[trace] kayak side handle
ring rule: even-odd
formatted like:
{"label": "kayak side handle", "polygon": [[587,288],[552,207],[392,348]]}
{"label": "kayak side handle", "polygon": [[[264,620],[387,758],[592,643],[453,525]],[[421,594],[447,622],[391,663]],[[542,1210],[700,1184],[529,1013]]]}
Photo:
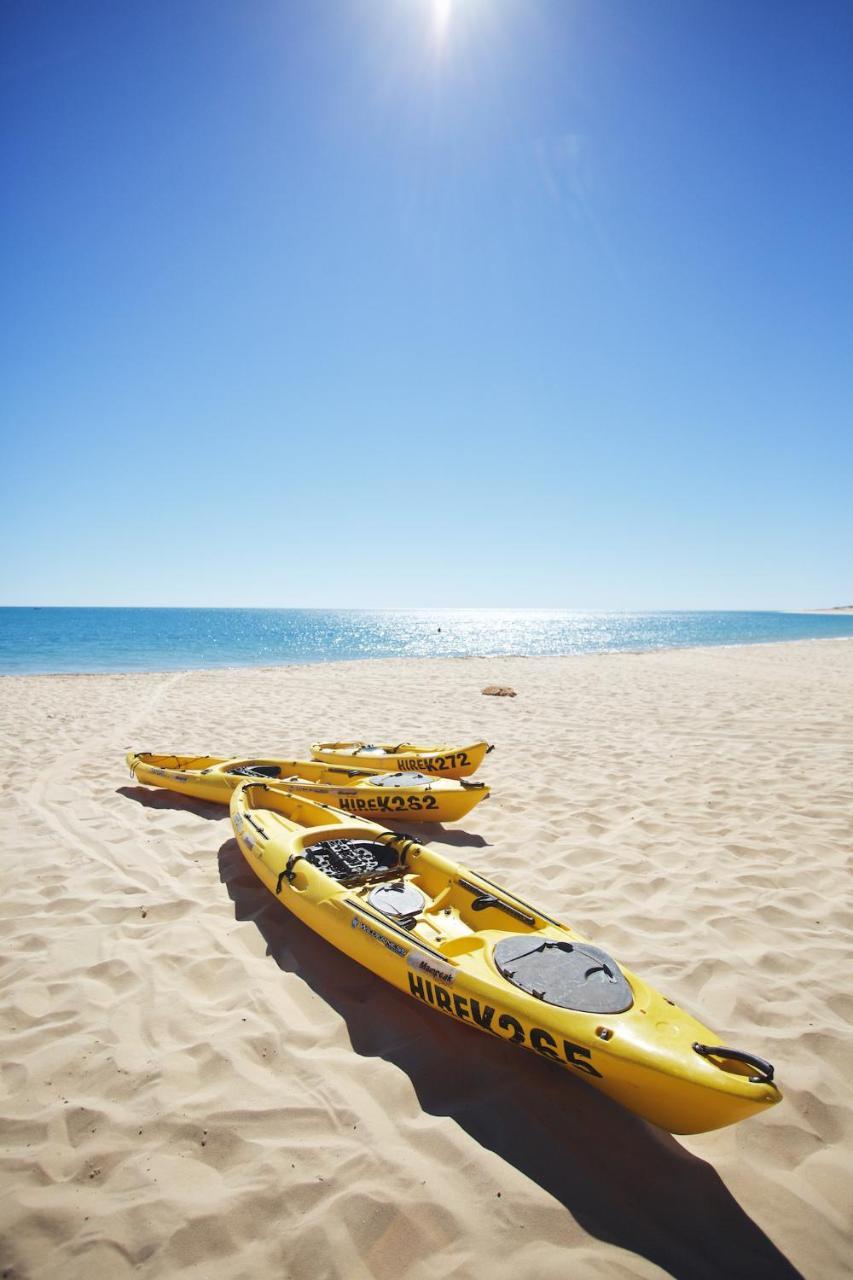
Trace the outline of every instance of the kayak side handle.
{"label": "kayak side handle", "polygon": [[473,911],[481,911],[493,907],[530,926],[535,926],[536,922],[535,917],[494,895],[483,890],[478,886],[459,876],[456,882],[462,888],[473,895],[472,907]]}

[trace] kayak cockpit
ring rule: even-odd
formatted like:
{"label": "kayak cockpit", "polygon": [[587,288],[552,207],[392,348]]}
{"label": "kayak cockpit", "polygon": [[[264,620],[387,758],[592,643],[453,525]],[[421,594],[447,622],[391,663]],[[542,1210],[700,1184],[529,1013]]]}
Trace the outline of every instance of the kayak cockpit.
{"label": "kayak cockpit", "polygon": [[255,763],[242,763],[237,765],[229,765],[227,773],[251,779],[279,779],[281,775],[281,769],[279,765]]}
{"label": "kayak cockpit", "polygon": [[[440,856],[422,848],[407,836],[377,829],[336,831],[328,822],[331,812],[323,806],[309,805],[303,816],[324,819],[327,825],[306,831],[291,844],[292,851],[280,876],[300,891],[300,863],[351,893],[350,903],[379,917],[450,958],[479,952],[500,978],[543,1003],[572,1011],[602,1015],[624,1013],[635,1003],[632,987],[614,959],[600,948],[569,936],[554,936],[555,925],[506,892],[450,867]],[[265,836],[264,824],[292,829],[294,823],[279,812],[257,809],[245,819]],[[292,808],[294,798],[269,797],[274,803]]]}
{"label": "kayak cockpit", "polygon": [[344,884],[350,885],[367,880],[383,879],[391,875],[397,875],[400,867],[400,852],[390,844],[372,839],[355,839],[351,838],[328,838],[306,846],[302,855],[309,863],[331,879]]}

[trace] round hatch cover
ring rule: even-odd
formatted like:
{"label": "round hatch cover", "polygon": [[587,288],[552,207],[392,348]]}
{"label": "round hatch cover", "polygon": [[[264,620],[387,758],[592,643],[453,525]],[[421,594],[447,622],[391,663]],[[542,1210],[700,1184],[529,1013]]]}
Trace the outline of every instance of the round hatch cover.
{"label": "round hatch cover", "polygon": [[423,910],[425,899],[422,893],[415,887],[402,880],[377,886],[369,895],[367,900],[370,905],[390,917],[416,916]]}
{"label": "round hatch cover", "polygon": [[601,1013],[620,1013],[631,1007],[633,1000],[631,989],[615,961],[605,951],[586,943],[573,943],[551,939],[539,940],[533,935],[512,935],[501,940],[494,948],[494,960],[502,976],[521,989],[550,1004],[580,1012]]}

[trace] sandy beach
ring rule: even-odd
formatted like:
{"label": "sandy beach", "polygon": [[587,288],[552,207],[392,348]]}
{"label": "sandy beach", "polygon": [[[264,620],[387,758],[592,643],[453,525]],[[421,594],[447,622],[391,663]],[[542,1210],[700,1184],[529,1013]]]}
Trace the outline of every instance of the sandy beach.
{"label": "sandy beach", "polygon": [[[404,660],[159,674],[5,677],[0,681],[3,778],[0,1268],[4,1280],[181,1277],[215,1280],[265,1274],[300,1278],[548,1280],[675,1276],[683,1280],[850,1275],[853,1141],[850,853],[853,846],[853,642],[823,641],[548,659]],[[304,755],[313,740],[364,738],[495,742],[481,775],[494,793],[456,829],[408,828],[571,923],[719,1032],[726,1041],[772,1060],[785,1100],[766,1115],[709,1135],[676,1139],[642,1122],[557,1068],[423,1009],[342,958],[280,909],[241,861],[225,810],[136,786],[124,769],[126,750]],[[485,685],[512,686],[517,698],[483,697]]]}

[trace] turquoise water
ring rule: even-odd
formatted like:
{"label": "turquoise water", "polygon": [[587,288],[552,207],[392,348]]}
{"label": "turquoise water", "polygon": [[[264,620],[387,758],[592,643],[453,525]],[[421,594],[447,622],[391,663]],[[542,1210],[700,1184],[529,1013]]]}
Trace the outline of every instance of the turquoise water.
{"label": "turquoise water", "polygon": [[557,655],[596,652],[641,651],[673,647],[756,643],[809,638],[853,636],[853,616],[752,612],[585,613],[555,610],[413,610],[409,611],[210,609],[0,608],[0,674],[29,673],[156,671],[390,657],[509,655]]}

